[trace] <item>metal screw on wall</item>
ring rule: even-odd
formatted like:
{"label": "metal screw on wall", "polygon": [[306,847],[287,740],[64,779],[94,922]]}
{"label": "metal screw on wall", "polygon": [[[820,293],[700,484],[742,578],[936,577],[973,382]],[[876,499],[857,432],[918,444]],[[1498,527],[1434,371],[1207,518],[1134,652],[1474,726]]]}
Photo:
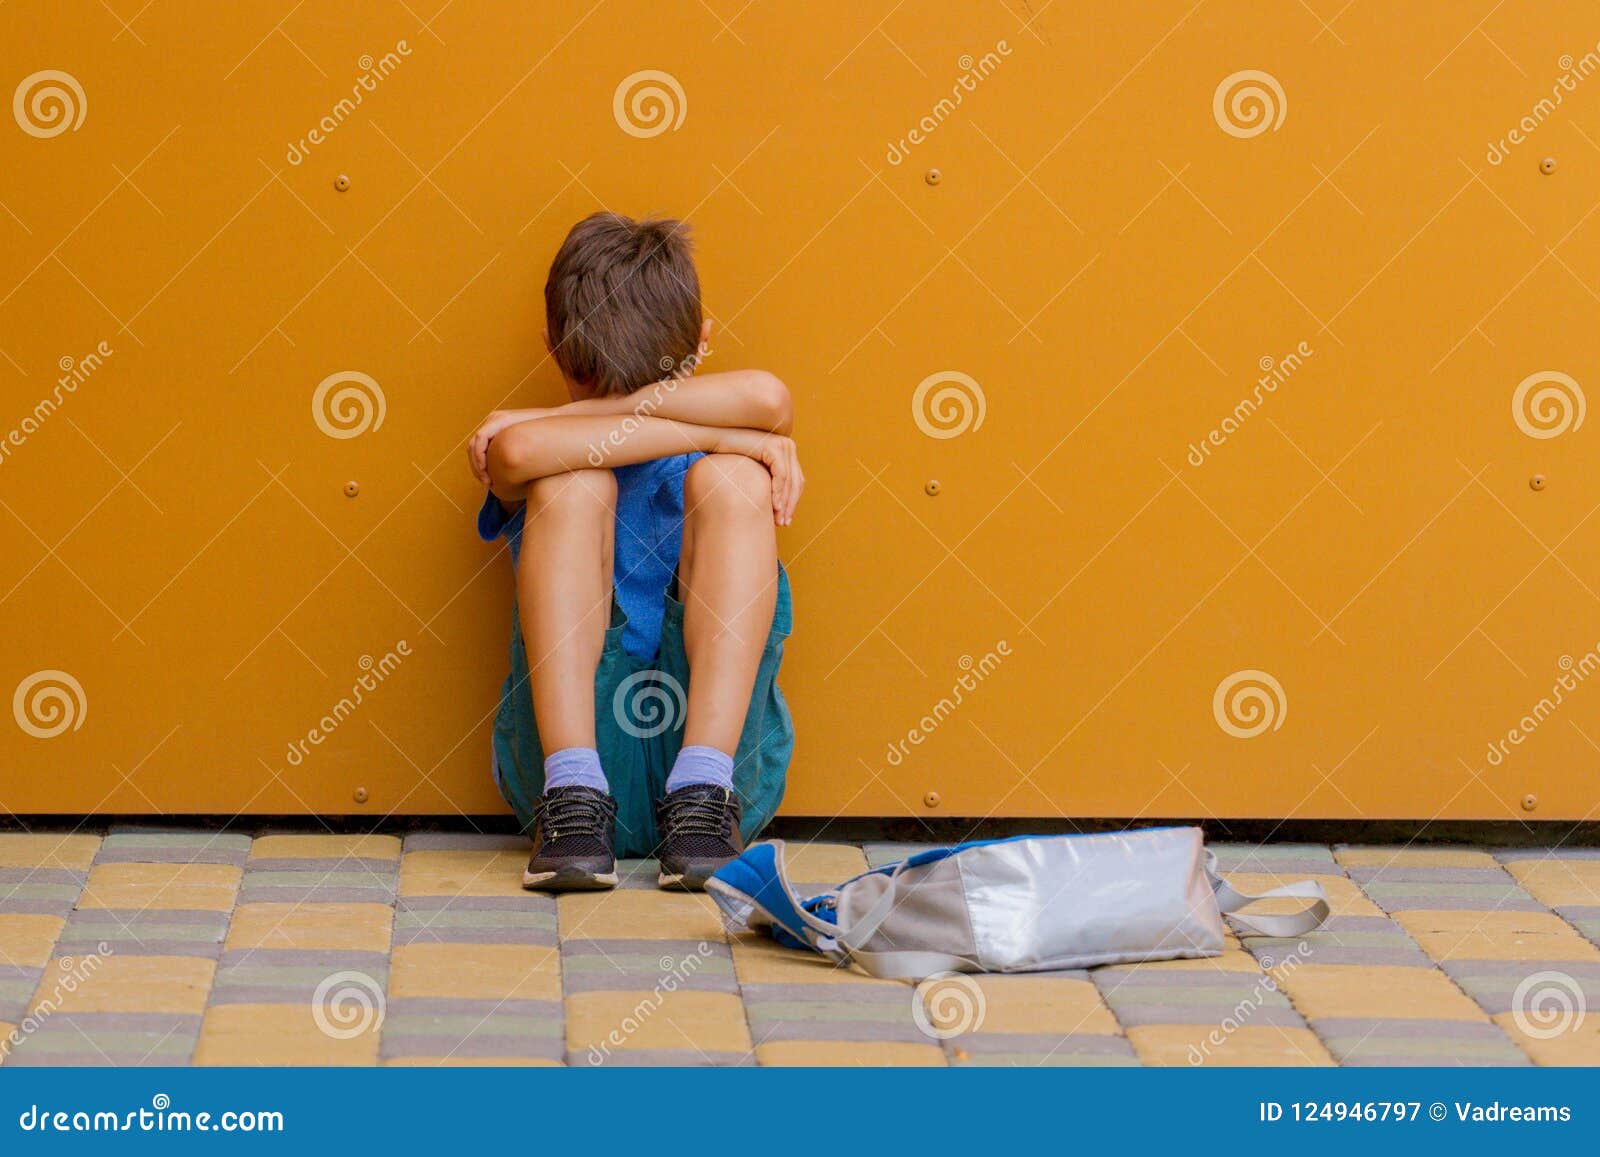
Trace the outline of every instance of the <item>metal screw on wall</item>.
{"label": "metal screw on wall", "polygon": [[1546,488],[1547,484],[1546,476],[1542,474],[1533,474],[1529,480],[1529,485],[1532,490],[1536,491],[1541,491]]}
{"label": "metal screw on wall", "polygon": [[1552,174],[1556,171],[1557,165],[1557,160],[1553,157],[1546,157],[1541,160],[1539,166],[1541,173],[1548,175]]}
{"label": "metal screw on wall", "polygon": [[354,498],[358,496],[360,491],[359,484],[353,480],[344,484],[343,489],[344,495],[348,498]]}
{"label": "metal screw on wall", "polygon": [[925,493],[929,496],[936,496],[940,493],[942,488],[941,484],[938,480],[934,479],[926,482],[924,486]]}
{"label": "metal screw on wall", "polygon": [[348,175],[340,174],[335,177],[333,184],[336,190],[342,192],[347,191],[351,185],[351,180]]}
{"label": "metal screw on wall", "polygon": [[353,791],[353,798],[356,803],[363,804],[367,802],[369,795],[367,788],[360,786]]}
{"label": "metal screw on wall", "polygon": [[924,805],[930,808],[937,808],[941,802],[941,795],[936,791],[928,791],[923,798]]}
{"label": "metal screw on wall", "polygon": [[1538,797],[1532,793],[1528,793],[1522,797],[1521,803],[1522,809],[1529,812],[1536,810],[1538,803]]}
{"label": "metal screw on wall", "polygon": [[925,174],[925,182],[930,186],[937,186],[942,181],[942,174],[940,170],[936,168],[929,168]]}

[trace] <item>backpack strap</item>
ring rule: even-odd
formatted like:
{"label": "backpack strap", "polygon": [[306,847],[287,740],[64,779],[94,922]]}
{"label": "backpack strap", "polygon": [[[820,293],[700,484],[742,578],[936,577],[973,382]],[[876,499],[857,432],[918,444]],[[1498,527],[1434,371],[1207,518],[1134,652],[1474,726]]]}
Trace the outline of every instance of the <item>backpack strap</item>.
{"label": "backpack strap", "polygon": [[937,973],[983,971],[978,961],[957,955],[921,950],[867,951],[859,947],[871,939],[892,911],[899,896],[894,884],[909,865],[909,860],[898,863],[888,877],[888,884],[870,909],[835,937],[835,943],[842,956],[873,977],[920,981]]}
{"label": "backpack strap", "polygon": [[[1285,938],[1297,936],[1317,928],[1330,914],[1330,906],[1322,885],[1312,880],[1301,880],[1274,888],[1259,894],[1245,893],[1233,887],[1217,873],[1215,854],[1207,850],[1206,855],[1206,870],[1220,910],[1246,929],[1268,937]],[[1313,901],[1299,912],[1283,915],[1240,915],[1237,910],[1258,900],[1284,897],[1307,899]]]}

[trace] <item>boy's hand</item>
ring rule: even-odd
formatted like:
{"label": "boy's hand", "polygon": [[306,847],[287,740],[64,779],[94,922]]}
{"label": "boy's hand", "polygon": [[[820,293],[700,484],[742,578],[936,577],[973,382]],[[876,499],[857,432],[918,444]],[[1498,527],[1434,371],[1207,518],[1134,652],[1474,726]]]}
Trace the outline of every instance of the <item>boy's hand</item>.
{"label": "boy's hand", "polygon": [[489,414],[474,434],[468,439],[467,452],[470,468],[475,478],[485,486],[491,485],[487,464],[487,453],[489,445],[493,438],[509,426],[545,416],[553,411],[546,409],[498,410]]}
{"label": "boy's hand", "polygon": [[798,459],[796,444],[793,439],[784,435],[746,429],[720,431],[717,441],[717,452],[742,454],[761,463],[771,473],[774,521],[779,525],[789,525],[804,488],[805,480]]}

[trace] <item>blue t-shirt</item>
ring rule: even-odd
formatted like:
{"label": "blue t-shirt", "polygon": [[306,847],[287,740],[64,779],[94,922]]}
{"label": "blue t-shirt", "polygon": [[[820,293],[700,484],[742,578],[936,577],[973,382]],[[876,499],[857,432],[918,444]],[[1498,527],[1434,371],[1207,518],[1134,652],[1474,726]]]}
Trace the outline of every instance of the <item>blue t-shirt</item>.
{"label": "blue t-shirt", "polygon": [[[614,468],[618,488],[614,554],[614,583],[616,599],[628,619],[622,640],[627,653],[644,662],[653,662],[659,649],[665,592],[673,581],[681,549],[684,514],[684,481],[688,468],[702,454],[690,453]],[[514,565],[519,563],[524,515],[523,507],[509,514],[491,492],[478,515],[478,532],[485,541],[506,537]]]}

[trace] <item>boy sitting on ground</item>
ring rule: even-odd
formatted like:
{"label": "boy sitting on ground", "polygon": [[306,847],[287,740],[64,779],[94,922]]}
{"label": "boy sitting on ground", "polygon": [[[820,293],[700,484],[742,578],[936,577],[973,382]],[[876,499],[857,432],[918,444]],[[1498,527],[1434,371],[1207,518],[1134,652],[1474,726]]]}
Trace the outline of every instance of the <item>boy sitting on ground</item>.
{"label": "boy sitting on ground", "polygon": [[608,888],[617,884],[616,855],[659,855],[661,887],[696,890],[770,819],[780,800],[794,732],[775,679],[792,619],[787,578],[776,556],[776,526],[789,524],[804,484],[793,441],[791,396],[775,375],[753,370],[691,376],[707,349],[712,324],[702,316],[698,278],[683,223],[596,213],[573,227],[552,264],[545,289],[548,347],[573,401],[553,409],[500,411],[489,415],[467,445],[472,471],[490,490],[478,522],[484,538],[508,537],[514,558],[520,625],[495,736],[496,778],[534,842],[523,886],[550,891]]}

